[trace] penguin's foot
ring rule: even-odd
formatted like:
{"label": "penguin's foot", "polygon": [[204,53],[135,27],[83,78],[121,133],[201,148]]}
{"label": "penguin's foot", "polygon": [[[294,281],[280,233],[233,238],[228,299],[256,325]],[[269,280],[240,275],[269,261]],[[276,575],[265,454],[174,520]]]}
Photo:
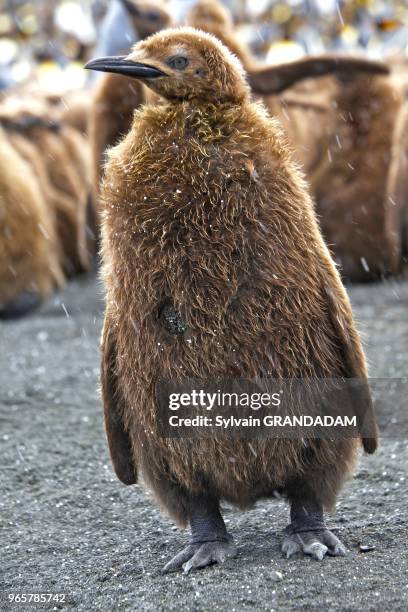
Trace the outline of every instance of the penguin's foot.
{"label": "penguin's foot", "polygon": [[220,512],[218,501],[210,497],[203,496],[191,498],[191,513],[190,517],[191,537],[189,545],[173,558],[163,569],[163,573],[167,573],[183,567],[184,573],[187,574],[194,569],[203,568],[216,563],[222,563],[228,558],[234,557],[237,552],[232,536],[227,532],[226,527]]}
{"label": "penguin's foot", "polygon": [[289,488],[289,497],[291,501],[291,524],[286,528],[281,550],[287,559],[298,553],[309,555],[320,562],[326,555],[337,556],[343,556],[347,553],[344,545],[325,525],[322,505],[314,492],[313,488],[309,486],[307,481],[296,479],[291,484]]}
{"label": "penguin's foot", "polygon": [[310,556],[319,561],[323,560],[326,554],[333,556],[343,556],[347,553],[344,546],[341,542],[331,531],[324,527],[308,528],[303,530],[297,525],[289,525],[286,529],[285,537],[282,544],[281,550],[287,559],[298,553],[302,553]]}
{"label": "penguin's foot", "polygon": [[232,535],[229,541],[218,541],[190,544],[179,553],[169,562],[165,566],[161,572],[168,573],[176,570],[182,567],[185,574],[189,574],[193,569],[200,569],[218,563],[224,563],[227,558],[235,557],[237,553],[237,549],[233,542]]}

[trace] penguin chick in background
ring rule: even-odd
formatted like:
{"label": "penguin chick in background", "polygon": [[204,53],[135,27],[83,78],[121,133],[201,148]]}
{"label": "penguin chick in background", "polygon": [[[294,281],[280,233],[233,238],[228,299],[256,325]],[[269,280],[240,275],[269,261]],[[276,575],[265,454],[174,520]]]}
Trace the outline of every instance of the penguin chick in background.
{"label": "penguin chick in background", "polygon": [[[90,111],[88,128],[92,151],[93,179],[93,197],[96,205],[98,199],[99,185],[103,172],[104,155],[107,148],[117,143],[121,137],[127,133],[131,126],[135,109],[146,101],[146,91],[142,84],[128,79],[118,74],[106,74],[96,86],[92,106]],[[156,32],[167,27],[171,24],[171,18],[163,0],[122,0],[136,31],[141,40]]]}
{"label": "penguin chick in background", "polygon": [[240,60],[244,68],[248,73],[258,68],[260,64],[260,60],[254,56],[249,46],[242,41],[236,32],[233,17],[231,11],[218,0],[199,0],[191,7],[186,16],[186,25],[196,28],[214,35]]}
{"label": "penguin chick in background", "polygon": [[360,73],[385,74],[389,73],[387,66],[382,62],[373,60],[363,57],[338,54],[327,54],[304,57],[299,60],[267,65],[254,55],[248,45],[240,39],[235,29],[231,12],[217,0],[198,0],[188,13],[186,20],[188,25],[214,35],[240,60],[247,73],[247,78],[251,87],[253,94],[264,97],[263,101],[273,113],[279,112],[281,102],[275,97],[299,82],[311,78],[320,78],[326,75],[339,74],[355,75]]}
{"label": "penguin chick in background", "polygon": [[0,127],[0,319],[12,319],[24,316],[36,308],[57,289],[64,285],[64,279],[58,256],[58,244],[53,221],[42,192],[40,183],[35,172],[11,143],[5,130]]}
{"label": "penguin chick in background", "polygon": [[[102,252],[106,293],[106,310],[102,341],[102,389],[107,437],[116,474],[127,485],[135,484],[138,472],[166,510],[180,525],[191,525],[191,543],[164,567],[166,572],[183,566],[185,571],[223,561],[237,552],[220,513],[220,500],[247,507],[279,490],[291,504],[291,521],[281,548],[288,557],[299,551],[320,560],[327,554],[344,555],[345,547],[324,525],[323,510],[333,508],[339,489],[355,463],[360,439],[295,439],[255,438],[250,441],[216,434],[211,438],[167,438],[160,435],[155,385],[161,380],[275,377],[279,378],[358,378],[366,381],[366,364],[347,295],[318,228],[311,201],[278,122],[269,116],[262,104],[252,102],[241,63],[213,36],[190,28],[163,31],[137,44],[126,58],[100,58],[87,64],[88,69],[110,71],[140,80],[165,99],[165,104],[139,108],[129,134],[110,152],[102,192]],[[362,445],[369,454],[377,449],[377,434],[371,401],[366,402],[364,417],[371,423],[370,436],[361,435]],[[356,404],[357,422],[363,422]]]}

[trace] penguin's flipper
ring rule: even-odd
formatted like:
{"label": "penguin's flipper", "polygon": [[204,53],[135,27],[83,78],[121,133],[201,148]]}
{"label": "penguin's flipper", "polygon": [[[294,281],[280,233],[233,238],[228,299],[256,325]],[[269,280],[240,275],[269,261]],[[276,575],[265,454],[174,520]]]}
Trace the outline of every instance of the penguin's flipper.
{"label": "penguin's flipper", "polygon": [[123,419],[123,405],[117,383],[116,368],[116,348],[113,334],[110,328],[108,319],[105,317],[101,348],[102,352],[101,375],[102,396],[103,400],[105,428],[112,462],[115,472],[119,480],[128,486],[137,482],[137,470],[133,459],[131,443],[129,434],[125,427]]}
{"label": "penguin's flipper", "polygon": [[344,364],[344,378],[354,380],[350,384],[350,390],[354,411],[364,450],[370,454],[374,453],[378,446],[378,428],[371,394],[368,381],[364,355],[359,336],[354,326],[351,308],[346,292],[335,270],[323,279],[323,290],[327,300],[327,310],[336,338]]}
{"label": "penguin's flipper", "polygon": [[340,74],[355,75],[361,73],[368,73],[380,75],[386,75],[390,73],[390,69],[385,63],[368,59],[363,57],[358,57],[335,55],[324,55],[304,58],[297,61],[263,67],[248,73],[248,81],[253,92],[262,95],[279,94],[302,79],[324,76],[330,74]]}

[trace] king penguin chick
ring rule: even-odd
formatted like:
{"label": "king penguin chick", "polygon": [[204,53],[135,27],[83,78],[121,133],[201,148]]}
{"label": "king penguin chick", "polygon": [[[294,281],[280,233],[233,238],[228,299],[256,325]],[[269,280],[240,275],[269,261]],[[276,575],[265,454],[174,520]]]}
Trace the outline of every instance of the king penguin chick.
{"label": "king penguin chick", "polygon": [[[273,378],[354,377],[367,381],[365,359],[345,290],[319,231],[311,201],[278,122],[269,116],[262,104],[252,102],[241,63],[213,36],[190,28],[163,31],[137,44],[126,58],[102,58],[89,62],[87,69],[114,71],[140,80],[166,100],[165,104],[139,108],[129,134],[110,152],[102,192],[102,252],[106,293],[106,309],[102,341],[102,388],[106,430],[115,472],[123,483],[135,484],[138,472],[170,515],[180,524],[191,526],[192,538],[188,546],[164,567],[166,572],[183,566],[185,572],[233,557],[237,551],[222,519],[219,504],[222,499],[244,508],[280,490],[291,503],[291,522],[281,548],[288,557],[298,551],[321,560],[327,554],[344,555],[344,545],[324,526],[323,511],[333,507],[338,491],[355,462],[360,439],[295,439],[255,438],[250,441],[216,434],[211,438],[168,438],[161,436],[157,413],[156,384],[161,380],[275,377]],[[364,449],[371,454],[378,446],[375,419],[370,399],[364,408],[372,426],[368,437],[360,430]]]}
{"label": "king penguin chick", "polygon": [[212,34],[218,38],[241,62],[245,70],[249,73],[259,67],[260,62],[253,54],[248,46],[237,36],[231,11],[218,0],[199,0],[191,7],[186,16],[186,24],[195,28]]}
{"label": "king penguin chick", "polygon": [[[99,184],[102,176],[105,153],[107,148],[117,143],[121,137],[127,133],[132,123],[134,110],[145,102],[146,90],[142,85],[117,74],[107,74],[100,81],[96,87],[90,112],[88,129],[92,152],[93,175],[92,180],[94,205],[97,206],[99,190]],[[171,24],[171,17],[165,4],[162,0],[124,0],[124,5],[141,40],[156,32],[167,27]]]}
{"label": "king penguin chick", "polygon": [[88,156],[89,150],[84,137],[76,129],[63,125],[58,118],[54,119],[52,110],[48,104],[42,104],[35,100],[27,99],[17,100],[11,96],[0,108],[0,121],[6,130],[9,140],[18,152],[33,168],[49,210],[50,217],[54,220],[58,239],[61,262],[66,275],[70,276],[89,270],[91,266],[91,255],[88,243],[86,222],[89,205],[88,198],[89,186],[88,182],[90,161]]}
{"label": "king penguin chick", "polygon": [[53,224],[40,188],[38,178],[30,166],[10,143],[4,130],[0,127],[0,319],[11,319],[21,317],[39,306],[54,290],[63,286],[64,282],[63,275],[58,259],[57,240]]}

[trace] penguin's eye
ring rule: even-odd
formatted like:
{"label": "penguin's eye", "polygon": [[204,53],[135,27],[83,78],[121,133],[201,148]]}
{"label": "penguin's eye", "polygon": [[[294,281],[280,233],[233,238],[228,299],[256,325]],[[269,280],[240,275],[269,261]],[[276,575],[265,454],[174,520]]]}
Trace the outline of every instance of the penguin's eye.
{"label": "penguin's eye", "polygon": [[168,64],[173,68],[177,70],[183,70],[187,67],[188,63],[188,59],[182,56],[177,56],[169,60]]}

